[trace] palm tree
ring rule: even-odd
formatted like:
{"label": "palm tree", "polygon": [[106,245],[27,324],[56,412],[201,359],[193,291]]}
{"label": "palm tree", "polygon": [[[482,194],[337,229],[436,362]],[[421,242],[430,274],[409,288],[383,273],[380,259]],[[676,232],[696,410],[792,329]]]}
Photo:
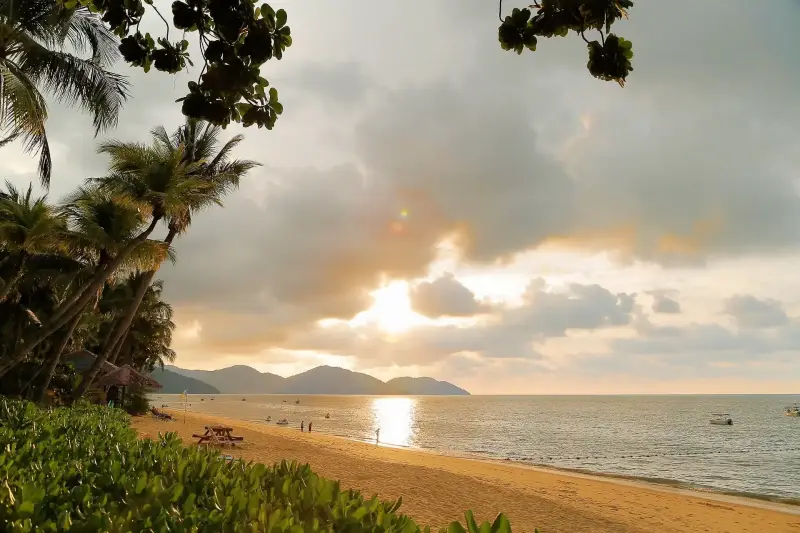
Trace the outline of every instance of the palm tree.
{"label": "palm tree", "polygon": [[[118,252],[119,245],[130,239],[141,223],[137,213],[129,207],[121,205],[106,193],[88,188],[79,188],[62,210],[71,224],[71,238],[73,242],[73,250],[81,252],[88,262],[98,264],[107,263],[109,256]],[[59,342],[51,352],[46,365],[45,376],[37,399],[41,400],[46,391],[71,337],[90,308],[97,309],[106,320],[99,324],[98,335],[102,330],[102,324],[114,320],[113,303],[120,304],[127,294],[128,300],[131,294],[130,283],[128,278],[115,284],[112,280],[125,272],[134,271],[160,264],[167,257],[174,259],[172,253],[163,243],[148,240],[139,245],[128,257],[112,278],[111,283],[103,292],[102,302],[99,296],[94,304],[86,307],[69,322]]]}
{"label": "palm tree", "polygon": [[[60,103],[78,106],[92,114],[96,134],[116,125],[119,112],[128,95],[126,78],[106,69],[119,58],[118,41],[99,18],[86,8],[68,9],[59,0],[0,0],[0,131],[5,137],[0,140],[0,147],[17,138],[22,140],[27,151],[40,154],[39,177],[46,187],[51,178],[52,162],[45,127],[47,107],[43,92],[48,93]],[[79,54],[90,53],[88,60],[63,50],[69,46]]]}
{"label": "palm tree", "polygon": [[[210,205],[221,205],[221,197],[238,187],[241,179],[250,170],[260,164],[247,160],[230,160],[230,153],[244,138],[238,134],[218,149],[218,145],[221,128],[198,120],[189,120],[170,137],[162,126],[151,131],[155,142],[150,149],[153,155],[168,160],[180,155],[182,162],[192,169],[191,180],[186,176],[174,175],[171,184],[161,185],[166,188],[172,187],[197,188],[184,196],[184,203],[167,217],[168,233],[164,241],[170,247],[176,236],[186,231],[191,222],[192,214]],[[112,156],[112,168],[120,172],[131,172],[134,176],[147,177],[148,173],[143,171],[144,162],[148,159],[142,155],[144,147],[122,143],[109,143],[100,148]],[[103,355],[110,359],[112,354],[117,351],[157,270],[153,269],[142,276],[138,289],[123,320],[118,323],[104,344]],[[141,193],[148,188],[120,180],[110,180],[108,186],[141,208],[147,208],[148,197]]]}
{"label": "palm tree", "polygon": [[175,354],[170,346],[175,325],[172,321],[173,311],[170,305],[162,300],[163,284],[159,279],[149,286],[137,312],[136,316],[122,342],[120,342],[110,362],[117,364],[123,363],[131,365],[138,369],[149,372],[157,366],[163,366],[164,362],[174,362]]}
{"label": "palm tree", "polygon": [[[109,193],[90,187],[80,187],[63,209],[72,229],[71,235],[75,248],[85,255],[95,255],[96,261],[90,278],[76,289],[40,324],[35,327],[28,327],[13,354],[0,363],[0,378],[21,362],[37,346],[82,313],[97,296],[107,281],[122,268],[151,268],[169,255],[169,251],[164,244],[146,240],[163,215],[153,215],[146,229],[141,229],[145,220],[136,208],[118,203]],[[141,250],[149,250],[157,255],[155,260]],[[135,259],[142,262],[139,266],[130,263]]]}
{"label": "palm tree", "polygon": [[0,198],[0,248],[9,253],[5,260],[14,264],[0,287],[0,301],[5,300],[11,291],[24,274],[26,263],[32,255],[53,252],[64,247],[64,240],[66,225],[64,219],[47,203],[46,196],[33,199],[31,185],[24,195],[10,183],[6,182],[6,191]]}
{"label": "palm tree", "polygon": [[[211,180],[204,179],[202,174],[203,164],[186,158],[183,145],[175,150],[156,141],[150,144],[111,142],[101,145],[99,152],[111,156],[110,172],[108,176],[91,180],[100,190],[112,195],[116,201],[141,213],[147,213],[152,221],[182,219],[187,211],[195,205],[198,209],[210,205],[220,205],[220,191]],[[102,352],[84,374],[82,381],[75,391],[75,399],[80,398],[95,379],[103,365],[129,327],[135,315],[139,304],[152,279],[150,275],[143,277],[134,300],[103,347]],[[162,244],[168,248],[175,235]],[[155,272],[155,267],[147,269]]]}

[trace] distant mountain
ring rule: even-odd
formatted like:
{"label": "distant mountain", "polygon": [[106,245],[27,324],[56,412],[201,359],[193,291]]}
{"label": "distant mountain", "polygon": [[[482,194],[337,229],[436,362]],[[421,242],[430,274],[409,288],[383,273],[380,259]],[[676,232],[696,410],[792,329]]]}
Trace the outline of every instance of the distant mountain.
{"label": "distant mountain", "polygon": [[341,368],[328,366],[320,366],[285,379],[282,390],[285,394],[327,394],[338,395],[351,394],[374,395],[386,393],[386,384],[378,379],[368,375]]}
{"label": "distant mountain", "polygon": [[202,394],[217,394],[221,392],[216,388],[203,381],[190,377],[185,376],[165,368],[166,369],[156,369],[150,375],[164,387],[158,391],[165,394],[179,394],[184,392]]}
{"label": "distant mountain", "polygon": [[[220,393],[233,394],[316,394],[351,395],[470,395],[467,391],[447,382],[426,377],[416,378],[407,377],[397,378],[385,383],[375,377],[341,368],[328,366],[320,366],[299,374],[286,378],[273,374],[260,372],[248,366],[239,365],[216,370],[188,370],[173,366],[166,367],[170,373],[189,378],[217,389]],[[211,393],[203,391],[196,391],[189,387],[183,387],[179,391]],[[160,377],[154,376],[157,380],[161,381]]]}
{"label": "distant mountain", "polygon": [[271,373],[262,373],[251,367],[243,365],[238,365],[213,371],[201,370],[187,370],[172,366],[167,366],[170,370],[179,374],[199,380],[209,384],[218,389],[220,393],[262,394],[279,392],[285,378]]}
{"label": "distant mountain", "polygon": [[386,384],[390,394],[425,395],[469,395],[469,392],[448,382],[443,381],[439,381],[429,377],[400,377],[389,380]]}

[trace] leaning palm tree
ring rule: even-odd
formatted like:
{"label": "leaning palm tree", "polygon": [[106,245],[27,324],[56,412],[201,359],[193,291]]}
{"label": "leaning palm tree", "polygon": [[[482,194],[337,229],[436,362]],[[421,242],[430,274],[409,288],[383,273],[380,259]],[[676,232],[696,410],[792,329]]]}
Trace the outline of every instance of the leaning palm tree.
{"label": "leaning palm tree", "polygon": [[[152,221],[164,220],[168,221],[183,217],[188,210],[194,207],[199,209],[211,205],[221,205],[221,190],[210,180],[202,178],[203,163],[186,159],[184,146],[175,151],[157,142],[148,145],[136,143],[109,142],[101,145],[99,151],[111,157],[110,172],[108,176],[91,180],[99,189],[114,196],[115,201],[149,215]],[[110,336],[92,365],[84,374],[83,379],[75,391],[75,399],[80,398],[92,383],[102,367],[130,326],[142,297],[153,276],[144,276],[133,302]],[[171,237],[164,245],[168,247],[171,242]],[[144,269],[155,272],[155,268]]]}
{"label": "leaning palm tree", "polygon": [[[210,205],[221,205],[221,198],[229,192],[238,187],[241,179],[250,170],[260,165],[254,161],[230,159],[231,152],[244,138],[238,134],[219,148],[220,127],[202,121],[190,119],[170,137],[162,126],[151,131],[155,142],[148,150],[166,160],[179,155],[183,162],[193,168],[190,184],[197,189],[190,195],[186,195],[182,209],[175,209],[167,219],[168,232],[164,242],[170,247],[176,236],[186,231],[191,222],[192,214]],[[157,268],[142,275],[138,290],[128,309],[124,319],[119,322],[104,343],[102,353],[110,359],[119,349],[148,287],[154,278]],[[142,172],[143,159],[141,146],[124,143],[109,143],[101,148],[112,156],[112,168],[120,172],[130,172],[137,176],[147,175]],[[137,206],[144,208],[152,201],[142,194],[146,187],[135,186],[120,180],[110,180],[108,185]],[[186,177],[173,176],[172,188],[183,185],[178,181]]]}
{"label": "leaning palm tree", "polygon": [[[39,154],[39,176],[45,186],[49,185],[52,163],[45,125],[48,113],[44,92],[60,103],[78,106],[92,114],[96,134],[116,125],[119,112],[128,95],[126,78],[108,70],[109,66],[119,58],[118,41],[99,18],[84,7],[69,9],[60,0],[0,0],[0,147],[17,138],[23,141],[25,150]],[[66,52],[68,47],[76,53]],[[88,54],[88,58],[79,57]]]}
{"label": "leaning palm tree", "polygon": [[64,248],[66,229],[65,221],[47,201],[47,197],[32,198],[32,184],[24,194],[14,187],[10,182],[6,182],[6,191],[0,197],[0,247],[9,254],[6,259],[12,265],[4,280],[0,280],[0,301],[4,301],[24,274],[26,265],[31,256],[55,252]]}
{"label": "leaning palm tree", "polygon": [[[108,195],[95,190],[80,188],[62,209],[65,216],[70,223],[69,237],[74,255],[80,254],[87,263],[95,265],[107,264],[110,256],[118,252],[118,248],[136,232],[140,223],[138,214],[128,207],[120,205]],[[174,260],[174,256],[162,242],[146,240],[137,247],[115,273],[110,277],[101,299],[99,293],[94,302],[90,302],[61,331],[62,336],[49,355],[46,364],[45,377],[41,385],[38,400],[43,397],[65,350],[75,331],[81,323],[96,321],[98,313],[105,318],[100,323],[113,321],[113,314],[104,303],[118,301],[133,292],[127,288],[127,281],[117,281],[125,277],[125,273],[155,267],[167,257]],[[90,309],[99,311],[92,316]]]}
{"label": "leaning palm tree", "polygon": [[[72,197],[65,208],[77,250],[90,244],[97,248],[97,261],[88,280],[72,291],[42,323],[25,329],[13,354],[0,362],[0,378],[22,362],[31,351],[83,312],[90,303],[96,299],[106,282],[135,257],[139,248],[155,244],[147,239],[163,215],[152,214],[148,226],[142,229],[146,221],[138,210],[130,206],[120,204],[111,196],[94,188],[81,187]],[[163,243],[157,243],[154,248],[161,251],[161,261],[168,255]]]}

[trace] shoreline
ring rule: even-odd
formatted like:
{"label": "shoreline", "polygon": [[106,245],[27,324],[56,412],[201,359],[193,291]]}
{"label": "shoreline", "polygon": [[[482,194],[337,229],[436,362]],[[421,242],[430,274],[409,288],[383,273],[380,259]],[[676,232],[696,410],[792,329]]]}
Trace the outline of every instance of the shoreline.
{"label": "shoreline", "polygon": [[[402,450],[429,454],[436,456],[500,464],[520,468],[555,473],[572,474],[591,478],[618,481],[644,485],[653,488],[662,488],[688,492],[692,494],[719,496],[734,498],[741,504],[750,504],[765,503],[798,508],[796,513],[800,514],[800,498],[770,494],[730,490],[696,484],[676,479],[639,476],[554,465],[516,459],[509,457],[503,458],[486,453],[442,450],[429,447],[408,446],[380,443],[381,448]],[[188,409],[186,413],[222,419],[232,422],[244,422],[277,431],[292,431],[298,428],[275,426],[259,419],[239,419]],[[350,442],[372,445],[373,440],[323,430],[315,433]],[[165,408],[179,415],[184,411],[172,406]],[[240,395],[232,394],[227,396],[237,397]]]}
{"label": "shoreline", "polygon": [[800,531],[800,507],[738,495],[730,495],[644,481],[522,464],[518,462],[453,456],[423,449],[380,446],[324,433],[307,433],[219,416],[187,412],[187,424],[182,423],[183,411],[167,410],[177,418],[176,422],[162,422],[149,417],[134,417],[132,426],[144,437],[176,431],[188,445],[192,442],[190,437],[205,425],[221,423],[235,427],[235,434],[245,436],[244,446],[222,452],[242,459],[271,464],[282,459],[309,463],[317,474],[341,481],[343,487],[361,490],[366,495],[378,494],[383,499],[405,498],[402,510],[421,523],[440,526],[462,518],[464,510],[473,509],[480,520],[492,519],[500,512],[507,512],[515,531],[533,531],[535,526],[547,532],[595,532],[707,531],[714,533],[729,532]]}

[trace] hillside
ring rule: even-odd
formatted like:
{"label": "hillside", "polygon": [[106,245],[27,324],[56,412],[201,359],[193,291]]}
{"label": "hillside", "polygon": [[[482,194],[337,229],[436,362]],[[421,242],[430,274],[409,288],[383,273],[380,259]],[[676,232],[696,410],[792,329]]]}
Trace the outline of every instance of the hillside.
{"label": "hillside", "polygon": [[190,377],[185,376],[165,368],[166,369],[156,369],[150,375],[164,387],[158,391],[165,394],[179,394],[185,391],[192,394],[217,394],[221,392],[216,388],[203,381]]}
{"label": "hillside", "polygon": [[436,380],[429,377],[421,377],[417,378],[409,377],[400,377],[387,381],[386,385],[390,394],[427,395],[469,395],[469,392],[448,382]]}
{"label": "hillside", "polygon": [[[182,392],[185,388],[194,393],[198,382],[205,384],[225,394],[320,394],[345,395],[470,395],[467,391],[445,381],[440,381],[427,377],[414,378],[408,377],[395,378],[386,383],[372,376],[337,367],[321,366],[287,378],[269,373],[263,373],[248,366],[238,365],[217,370],[192,370],[171,366],[166,367],[170,373],[181,377],[190,378],[195,381],[194,388],[185,387],[175,392]],[[153,376],[160,381],[159,377]]]}
{"label": "hillside", "polygon": [[260,372],[253,368],[242,364],[217,370],[187,370],[172,366],[167,367],[173,372],[205,382],[218,389],[220,393],[227,394],[231,393],[252,394],[258,394],[279,393],[285,378],[274,374]]}
{"label": "hillside", "polygon": [[320,366],[285,379],[282,390],[285,394],[324,394],[341,395],[345,394],[364,395],[371,395],[386,394],[385,383],[369,375],[331,366]]}

